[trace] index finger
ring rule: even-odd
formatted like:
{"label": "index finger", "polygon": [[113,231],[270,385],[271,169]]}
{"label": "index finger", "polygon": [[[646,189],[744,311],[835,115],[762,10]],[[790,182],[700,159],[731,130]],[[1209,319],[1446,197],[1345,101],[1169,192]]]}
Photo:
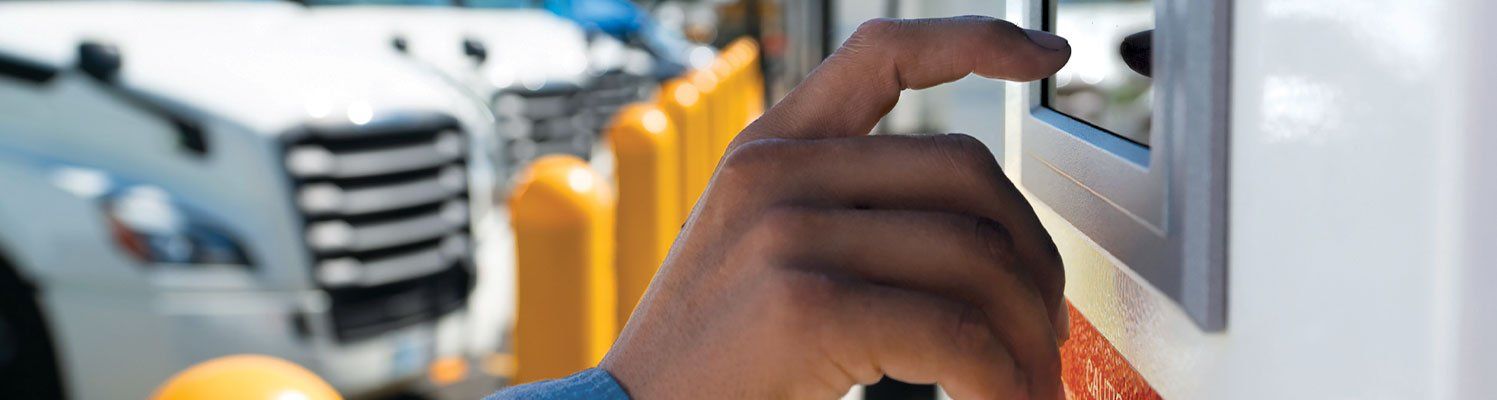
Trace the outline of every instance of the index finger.
{"label": "index finger", "polygon": [[900,20],[878,19],[866,22],[832,55],[780,102],[739,135],[734,144],[762,138],[821,138],[865,135],[895,105],[903,89],[921,89],[956,80],[973,73],[990,78],[1020,81],[1040,79],[1059,70],[1071,55],[1066,39],[1045,32],[1022,29],[1006,21],[982,16],[964,16],[949,18]]}

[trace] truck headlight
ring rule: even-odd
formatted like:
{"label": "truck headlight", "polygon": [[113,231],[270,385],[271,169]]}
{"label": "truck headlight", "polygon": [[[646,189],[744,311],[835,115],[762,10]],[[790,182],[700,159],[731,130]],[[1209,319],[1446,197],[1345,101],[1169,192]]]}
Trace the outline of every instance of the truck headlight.
{"label": "truck headlight", "polygon": [[113,243],[130,257],[143,263],[166,265],[177,264],[210,264],[244,266],[253,266],[240,244],[209,216],[176,200],[166,191],[160,187],[119,178],[99,169],[58,163],[44,165],[51,181],[57,188],[99,205]]}
{"label": "truck headlight", "polygon": [[212,264],[251,265],[244,251],[230,235],[215,227],[202,216],[173,201],[165,191],[153,186],[137,185],[119,189],[102,196],[102,206],[113,240],[118,247],[131,257],[141,262],[163,264]]}

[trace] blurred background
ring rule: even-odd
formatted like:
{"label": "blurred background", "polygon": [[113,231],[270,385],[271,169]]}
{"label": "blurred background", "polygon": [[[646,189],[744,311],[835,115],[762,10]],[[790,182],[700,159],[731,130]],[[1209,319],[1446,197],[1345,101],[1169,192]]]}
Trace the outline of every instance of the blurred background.
{"label": "blurred background", "polygon": [[[1003,1],[703,0],[699,1],[555,0],[237,1],[0,1],[0,381],[4,399],[145,398],[172,375],[204,360],[235,354],[263,354],[310,369],[348,398],[478,398],[506,385],[560,376],[595,363],[624,322],[732,135],[774,103],[868,18],[1004,14]],[[906,95],[876,133],[964,132],[1001,146],[1003,83],[970,76],[952,85]],[[1148,81],[1115,61],[1076,59],[1055,79],[1057,109],[1120,132],[1148,132]],[[1103,43],[1152,25],[1147,1],[1063,1],[1096,16],[1058,22],[1062,35],[1091,35]]]}

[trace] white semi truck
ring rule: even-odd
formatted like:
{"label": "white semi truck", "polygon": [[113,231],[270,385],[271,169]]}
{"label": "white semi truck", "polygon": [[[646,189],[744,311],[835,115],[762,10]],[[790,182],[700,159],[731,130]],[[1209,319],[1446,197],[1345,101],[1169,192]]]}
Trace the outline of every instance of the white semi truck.
{"label": "white semi truck", "polygon": [[649,53],[602,34],[589,34],[578,24],[542,9],[484,2],[464,2],[462,7],[417,0],[386,1],[306,0],[316,22],[318,39],[342,46],[378,48],[408,56],[448,77],[489,102],[500,122],[498,134],[514,143],[495,158],[503,160],[501,175],[543,153],[569,153],[588,159],[592,154],[600,129],[620,106],[647,97],[658,83],[654,76],[656,62]]}
{"label": "white semi truck", "polygon": [[0,3],[0,376],[8,398],[143,398],[169,375],[201,360],[232,353],[265,353],[307,366],[346,394],[358,396],[405,387],[418,381],[432,359],[462,354],[466,302],[473,280],[471,222],[487,215],[493,176],[468,172],[492,170],[484,148],[492,148],[494,118],[482,103],[437,74],[391,54],[327,46],[310,39],[306,8],[284,3],[78,3]]}
{"label": "white semi truck", "polygon": [[[607,172],[609,151],[598,143],[605,123],[622,105],[645,98],[657,85],[652,72],[656,62],[648,53],[603,34],[589,34],[578,24],[543,9],[498,2],[463,2],[463,6],[422,1],[303,0],[313,21],[310,37],[329,46],[357,48],[405,57],[438,73],[482,99],[496,116],[496,139],[488,150],[495,168],[489,172],[500,185],[496,191],[502,195],[505,181],[531,160],[543,154],[569,154],[594,161],[595,166]],[[500,351],[506,346],[504,336],[514,322],[514,276],[513,241],[506,214],[498,211],[479,223],[477,258],[481,273],[473,295],[469,351],[477,356]]]}

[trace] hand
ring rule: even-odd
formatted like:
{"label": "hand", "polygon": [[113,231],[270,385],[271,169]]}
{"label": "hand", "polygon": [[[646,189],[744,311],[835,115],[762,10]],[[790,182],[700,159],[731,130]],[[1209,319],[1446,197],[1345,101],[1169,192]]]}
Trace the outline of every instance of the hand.
{"label": "hand", "polygon": [[1070,51],[1064,39],[982,16],[942,19],[869,21],[785,99],[738,136],[634,315],[602,364],[636,399],[781,398],[837,398],[857,383],[870,384],[884,375],[907,382],[941,383],[954,398],[1062,398],[1058,345],[1067,335],[1066,311],[1062,301],[1063,275],[1057,251],[1021,193],[1006,179],[987,147],[969,136],[866,136],[878,120],[893,107],[901,90],[926,88],[974,73],[991,78],[1026,81],[1051,75],[1067,62]]}

